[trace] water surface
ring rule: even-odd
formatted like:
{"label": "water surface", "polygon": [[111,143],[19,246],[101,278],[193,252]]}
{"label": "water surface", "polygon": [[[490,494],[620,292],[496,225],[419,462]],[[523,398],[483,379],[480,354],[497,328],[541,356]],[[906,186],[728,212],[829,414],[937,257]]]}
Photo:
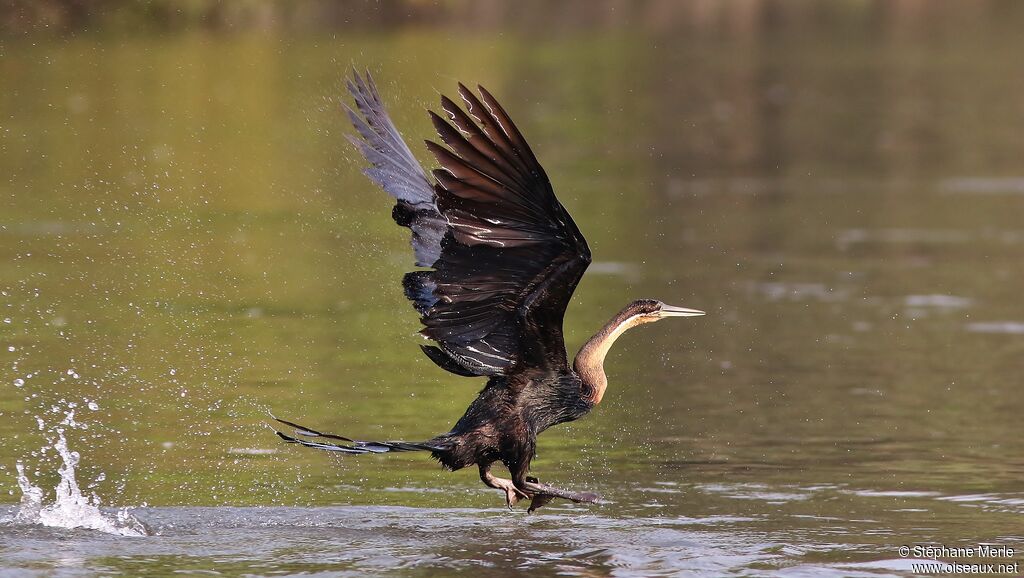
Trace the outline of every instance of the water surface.
{"label": "water surface", "polygon": [[[336,32],[108,34],[3,38],[0,66],[0,379],[0,497],[12,512],[20,498],[15,463],[47,491],[58,482],[57,427],[81,456],[77,480],[106,506],[130,506],[155,535],[142,539],[12,524],[0,526],[0,573],[61,575],[219,572],[223,575],[395,571],[406,575],[532,569],[540,575],[841,575],[910,573],[899,545],[1005,543],[1024,551],[1023,324],[1024,194],[1021,10],[981,1],[957,8],[788,10],[764,7],[659,27],[657,18],[559,31],[541,25],[472,30],[452,25]],[[565,328],[571,352],[624,303],[640,296],[707,310],[707,317],[664,322],[628,333],[608,358],[609,394],[592,416],[542,435],[534,471],[544,482],[604,494],[606,505],[557,504],[535,515],[504,511],[500,494],[481,487],[474,472],[445,473],[423,455],[336,458],[279,444],[266,426],[268,412],[361,438],[424,439],[450,427],[482,385],[438,370],[418,352],[417,321],[398,284],[411,262],[405,233],[390,222],[390,203],[362,177],[339,107],[343,72],[353,62],[370,68],[412,147],[431,132],[424,110],[459,81],[483,83],[508,106],[591,244],[596,260],[569,307]],[[73,408],[76,425],[59,425]]]}

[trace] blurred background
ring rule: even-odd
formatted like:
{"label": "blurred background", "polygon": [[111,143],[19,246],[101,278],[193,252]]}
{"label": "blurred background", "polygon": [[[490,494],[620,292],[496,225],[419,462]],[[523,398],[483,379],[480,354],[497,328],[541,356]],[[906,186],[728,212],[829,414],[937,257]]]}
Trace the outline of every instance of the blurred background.
{"label": "blurred background", "polygon": [[425,111],[461,82],[486,85],[517,121],[593,249],[595,261],[569,308],[565,328],[570,352],[631,298],[650,297],[710,312],[706,317],[642,328],[620,340],[608,361],[610,393],[591,417],[544,434],[534,468],[543,481],[605,493],[619,505],[606,515],[747,516],[740,530],[779,532],[790,543],[828,531],[835,542],[856,542],[870,559],[899,536],[940,541],[1022,538],[1024,318],[1020,300],[1024,246],[1024,3],[998,0],[678,1],[188,1],[9,0],[0,4],[0,491],[0,502],[20,499],[13,465],[20,460],[44,488],[57,481],[52,441],[61,428],[81,456],[80,483],[114,505],[392,504],[497,507],[501,496],[481,488],[474,472],[444,473],[428,460],[412,458],[341,460],[280,444],[265,425],[268,413],[360,438],[422,439],[450,428],[482,384],[444,373],[419,353],[416,316],[401,294],[399,277],[413,266],[406,231],[392,225],[389,200],[359,173],[363,163],[346,140],[344,77],[352,67],[369,69],[413,152],[431,167],[420,141],[433,135]]}

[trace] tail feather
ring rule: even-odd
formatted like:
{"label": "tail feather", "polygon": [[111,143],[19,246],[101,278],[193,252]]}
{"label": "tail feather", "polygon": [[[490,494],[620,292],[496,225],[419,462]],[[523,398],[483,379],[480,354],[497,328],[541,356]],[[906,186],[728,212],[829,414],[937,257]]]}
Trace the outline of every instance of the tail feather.
{"label": "tail feather", "polygon": [[342,436],[317,431],[317,430],[271,416],[276,421],[294,429],[294,436],[275,429],[276,434],[287,443],[295,443],[306,447],[347,454],[385,453],[392,452],[427,451],[436,452],[444,451],[448,448],[444,444],[425,442],[416,443],[400,441],[365,441],[355,440]]}

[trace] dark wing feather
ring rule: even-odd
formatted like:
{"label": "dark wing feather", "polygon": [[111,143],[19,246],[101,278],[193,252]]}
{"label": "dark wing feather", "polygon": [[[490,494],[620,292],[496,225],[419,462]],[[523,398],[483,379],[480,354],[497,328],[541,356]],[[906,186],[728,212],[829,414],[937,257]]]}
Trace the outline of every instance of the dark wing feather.
{"label": "dark wing feather", "polygon": [[432,114],[433,123],[446,147],[428,142],[428,147],[443,167],[434,171],[437,207],[449,224],[451,235],[442,245],[441,255],[430,276],[436,301],[424,315],[425,333],[467,369],[483,375],[503,375],[519,361],[535,366],[553,364],[560,368],[566,367],[562,327],[563,314],[577,284],[590,261],[590,251],[580,231],[555,196],[547,176],[521,134],[500,105],[481,86],[479,98],[460,83],[459,90],[469,114],[444,97],[441,103],[450,120]]}
{"label": "dark wing feather", "polygon": [[362,138],[349,137],[351,141],[360,150],[371,166],[363,171],[368,177],[398,201],[393,211],[393,218],[399,225],[412,229],[412,242],[418,266],[430,266],[439,258],[441,240],[447,230],[447,224],[435,206],[433,188],[419,164],[401,137],[387,113],[369,73],[363,78],[353,70],[353,77],[347,84],[350,93],[354,99],[358,113],[346,106],[350,120]]}
{"label": "dark wing feather", "polygon": [[423,347],[426,354],[441,367],[457,375],[502,376],[519,363],[567,368],[562,331],[562,319],[570,297],[590,261],[590,251],[580,231],[554,195],[547,176],[523,137],[502,107],[481,86],[479,97],[460,84],[459,89],[466,111],[444,96],[440,102],[449,119],[430,113],[444,146],[428,141],[427,145],[443,168],[433,171],[436,182],[429,196],[420,185],[427,180],[392,125],[368,76],[365,83],[356,74],[349,88],[364,119],[353,114],[353,123],[365,140],[356,142],[373,167],[366,174],[399,201],[394,210],[395,221],[413,229],[418,263],[433,269],[408,273],[403,281],[404,291],[422,317],[424,335],[439,345]]}

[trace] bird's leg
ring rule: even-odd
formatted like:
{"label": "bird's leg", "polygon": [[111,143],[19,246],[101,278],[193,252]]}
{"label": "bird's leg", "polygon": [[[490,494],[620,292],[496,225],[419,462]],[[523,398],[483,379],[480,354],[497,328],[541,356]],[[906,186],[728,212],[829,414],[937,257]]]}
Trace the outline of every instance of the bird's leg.
{"label": "bird's leg", "polygon": [[520,499],[532,497],[530,495],[518,489],[512,480],[496,477],[490,472],[491,466],[481,464],[479,467],[480,477],[484,484],[492,488],[503,490],[506,495],[506,503],[510,511]]}

